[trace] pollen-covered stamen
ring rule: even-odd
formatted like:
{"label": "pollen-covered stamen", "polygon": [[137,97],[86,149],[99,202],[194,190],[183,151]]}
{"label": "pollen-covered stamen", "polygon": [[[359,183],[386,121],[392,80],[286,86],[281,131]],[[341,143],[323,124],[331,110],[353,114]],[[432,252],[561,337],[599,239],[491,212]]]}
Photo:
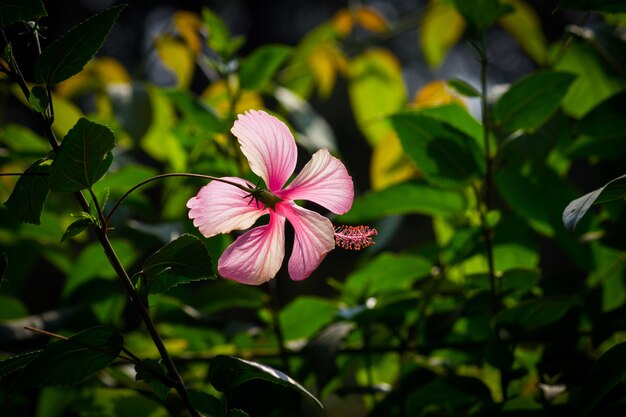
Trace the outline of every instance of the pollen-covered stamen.
{"label": "pollen-covered stamen", "polygon": [[373,240],[373,236],[377,235],[377,230],[368,226],[347,226],[343,225],[335,228],[335,245],[344,249],[351,250],[360,250],[375,244]]}

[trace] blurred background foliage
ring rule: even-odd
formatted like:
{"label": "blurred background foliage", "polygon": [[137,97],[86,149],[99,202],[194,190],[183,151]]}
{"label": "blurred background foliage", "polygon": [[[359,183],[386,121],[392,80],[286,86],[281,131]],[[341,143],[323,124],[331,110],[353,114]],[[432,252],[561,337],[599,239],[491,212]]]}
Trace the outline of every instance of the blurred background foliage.
{"label": "blurred background foliage", "polygon": [[[207,415],[334,416],[624,415],[626,314],[626,221],[623,180],[613,183],[614,195],[589,201],[622,200],[582,210],[569,233],[561,219],[567,203],[626,173],[626,3],[618,1],[443,0],[246,2],[245,1],[134,2],[122,11],[100,53],[78,73],[52,87],[55,135],[63,139],[81,117],[106,125],[116,134],[112,165],[92,189],[106,210],[132,186],[159,173],[186,172],[254,179],[229,130],[237,114],[249,109],[265,109],[289,124],[301,149],[311,153],[323,146],[341,158],[353,176],[357,196],[350,213],[331,219],[337,225],[370,224],[378,229],[376,245],[361,252],[333,251],[308,281],[293,283],[282,270],[270,286],[249,287],[217,278],[147,293],[151,314],[198,407]],[[76,379],[62,380],[72,362],[57,364],[49,381],[33,371],[34,356],[14,356],[43,348],[50,338],[24,330],[25,324],[75,338],[95,337],[115,346],[121,333],[124,348],[158,368],[159,354],[138,319],[92,231],[67,230],[81,210],[67,193],[51,192],[42,209],[25,212],[24,201],[0,207],[0,360],[0,398],[5,416],[184,416],[183,407],[166,386],[122,361],[96,357],[87,349],[85,363],[103,361],[94,377],[72,386]],[[135,191],[111,218],[109,235],[124,265],[132,274],[145,269],[152,253],[187,232],[200,238],[214,264],[233,237],[202,238],[187,217],[186,201],[204,184],[200,179],[168,178]],[[18,85],[0,73],[0,173],[22,172],[51,150]],[[73,26],[117,2],[83,0],[68,10],[64,2],[45,2],[48,17],[41,17],[43,49]],[[37,55],[22,23],[1,23],[30,88],[34,85]],[[231,355],[282,370],[303,385],[257,374],[251,365],[220,355]],[[1,176],[0,201],[8,201],[19,177]],[[223,369],[238,369],[243,382],[229,386]],[[78,333],[99,324],[120,332],[91,334]],[[307,394],[312,392],[325,407],[321,410]],[[207,392],[217,403],[203,404]]]}

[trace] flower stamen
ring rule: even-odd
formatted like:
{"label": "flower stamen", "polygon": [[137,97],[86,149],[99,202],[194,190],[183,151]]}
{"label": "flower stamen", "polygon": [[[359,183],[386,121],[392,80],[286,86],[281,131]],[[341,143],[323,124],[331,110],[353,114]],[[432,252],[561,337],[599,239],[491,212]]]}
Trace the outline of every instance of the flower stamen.
{"label": "flower stamen", "polygon": [[348,250],[360,250],[375,244],[372,237],[373,236],[377,235],[377,230],[368,226],[348,226],[344,225],[335,228],[335,246]]}

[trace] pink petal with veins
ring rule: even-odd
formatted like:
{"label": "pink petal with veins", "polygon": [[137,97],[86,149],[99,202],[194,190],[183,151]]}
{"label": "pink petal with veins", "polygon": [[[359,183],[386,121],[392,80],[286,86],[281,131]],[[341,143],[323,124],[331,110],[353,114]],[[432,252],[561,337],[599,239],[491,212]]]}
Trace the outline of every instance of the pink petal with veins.
{"label": "pink petal with veins", "polygon": [[[260,204],[246,196],[246,192],[232,185],[216,181],[212,181],[200,189],[197,195],[187,202],[187,207],[191,209],[188,214],[193,223],[205,237],[209,237],[234,230],[242,230],[251,227],[260,216],[269,212]],[[253,188],[252,184],[242,179],[234,177],[224,177],[223,179]]]}
{"label": "pink petal with veins", "polygon": [[351,208],[354,196],[353,181],[342,162],[335,158],[324,148],[315,153],[302,170],[284,190],[276,192],[276,195],[284,200],[308,200],[318,204],[337,214],[344,214]]}
{"label": "pink petal with veins", "polygon": [[288,265],[288,271],[291,279],[297,281],[306,279],[319,265],[329,251],[330,252],[334,247],[334,228],[331,222],[326,218],[315,212],[300,207],[292,203],[283,202],[277,205],[277,212],[284,215],[293,226],[295,234],[294,244],[292,252]]}
{"label": "pink petal with veins", "polygon": [[280,268],[284,258],[284,230],[285,218],[270,212],[270,222],[266,225],[255,227],[237,238],[224,252],[218,262],[218,270],[221,276],[249,285],[259,285],[273,278]]}
{"label": "pink petal with veins", "polygon": [[295,168],[297,160],[297,148],[294,138],[289,129],[282,121],[262,111],[250,110],[243,115],[239,115],[231,131],[237,138],[241,146],[241,150],[248,160],[251,170],[264,180],[269,190],[274,191],[280,190],[292,174]]}

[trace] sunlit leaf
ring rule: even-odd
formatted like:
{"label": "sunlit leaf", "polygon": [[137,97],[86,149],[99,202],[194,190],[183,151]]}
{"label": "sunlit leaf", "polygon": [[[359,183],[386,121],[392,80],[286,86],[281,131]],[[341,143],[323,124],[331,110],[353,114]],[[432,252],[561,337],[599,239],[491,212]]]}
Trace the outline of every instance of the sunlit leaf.
{"label": "sunlit leaf", "polygon": [[0,28],[3,28],[12,23],[17,22],[33,20],[38,17],[47,16],[42,0],[3,0],[0,4]]}
{"label": "sunlit leaf", "polygon": [[348,275],[343,288],[343,292],[359,299],[363,299],[366,297],[374,297],[386,292],[397,293],[404,292],[411,289],[413,283],[420,279],[430,276],[432,262],[424,258],[415,255],[403,254],[382,253],[374,258],[366,264]]}
{"label": "sunlit leaf", "polygon": [[355,19],[356,21],[362,28],[375,33],[386,33],[389,29],[389,25],[385,18],[373,8],[364,6],[356,8]]}
{"label": "sunlit leaf", "polygon": [[455,191],[436,188],[425,184],[414,182],[406,182],[379,191],[367,193],[356,199],[350,212],[337,218],[337,222],[354,223],[359,223],[379,219],[386,216],[402,214],[418,213],[428,215],[445,215],[458,213],[464,210],[466,206],[466,200],[462,194]]}
{"label": "sunlit leaf", "polygon": [[557,108],[575,79],[575,75],[559,72],[542,71],[534,73],[525,77],[512,86],[498,101],[494,108],[494,116],[496,120],[508,133],[521,129],[535,129],[548,120]]}
{"label": "sunlit leaf", "polygon": [[619,200],[624,200],[626,197],[626,174],[610,181],[602,187],[574,200],[570,202],[564,210],[562,219],[566,229],[572,232],[575,230],[576,226],[592,205],[604,203]]}
{"label": "sunlit leaf", "polygon": [[0,127],[0,141],[14,153],[31,153],[39,156],[47,153],[50,149],[49,143],[30,129],[20,125],[7,123]]}
{"label": "sunlit leaf", "polygon": [[185,89],[189,87],[195,70],[195,60],[194,51],[186,44],[174,38],[170,35],[165,34],[157,38],[155,42],[156,50],[163,63],[176,77],[178,87]]}
{"label": "sunlit leaf", "polygon": [[460,105],[464,105],[462,101],[448,85],[445,81],[437,80],[426,84],[417,91],[411,105],[418,108],[425,107],[431,107],[440,106],[452,103],[456,103]]}
{"label": "sunlit leaf", "polygon": [[569,114],[576,117],[582,116],[599,103],[626,87],[624,80],[613,75],[608,68],[601,61],[593,47],[588,44],[574,41],[570,43],[569,47],[563,51],[557,48],[552,49],[552,57],[561,57],[558,61],[553,64],[555,70],[567,72],[577,76],[567,93],[562,102],[564,110]]}
{"label": "sunlit leaf", "polygon": [[98,388],[91,387],[82,391],[80,396],[71,403],[70,409],[78,415],[89,417],[135,417],[139,416],[154,417],[170,417],[171,415],[169,411],[159,403],[140,392],[134,390],[118,387],[112,388],[96,387]]}
{"label": "sunlit leaf", "polygon": [[61,239],[61,243],[62,242],[81,233],[89,227],[94,223],[93,219],[90,217],[81,217],[68,226],[66,230]]}
{"label": "sunlit leaf", "polygon": [[404,150],[413,161],[420,172],[432,183],[446,185],[462,185],[481,175],[484,170],[484,162],[481,156],[481,151],[475,140],[464,133],[447,124],[414,112],[406,112],[397,114],[391,117],[392,123],[402,143]]}
{"label": "sunlit leaf", "polygon": [[24,368],[17,381],[19,387],[34,387],[68,385],[79,383],[87,379],[113,362],[120,352],[122,345],[122,339],[121,335],[106,327],[94,327],[76,334],[67,340],[56,341],[47,345],[39,355]]}
{"label": "sunlit leaf", "polygon": [[420,114],[439,121],[455,128],[472,138],[482,149],[483,143],[483,129],[481,124],[463,107],[456,103],[450,103],[452,104],[430,107],[420,108],[418,114]]}
{"label": "sunlit leaf", "polygon": [[504,0],[503,2],[514,7],[514,12],[502,16],[499,20],[499,24],[512,35],[528,55],[536,62],[541,65],[545,63],[547,58],[547,42],[541,27],[541,21],[534,9],[523,0]]}
{"label": "sunlit leaf", "polygon": [[230,32],[222,19],[214,12],[207,8],[203,8],[202,13],[202,17],[208,32],[207,41],[208,46],[220,54],[223,58],[228,59],[232,51],[229,49],[230,39]]}
{"label": "sunlit leaf", "polygon": [[53,127],[54,132],[60,137],[65,137],[83,115],[82,111],[73,103],[65,98],[53,92],[52,96],[52,100],[54,104],[55,116]]}
{"label": "sunlit leaf", "polygon": [[188,11],[176,11],[172,18],[174,25],[176,29],[185,42],[196,55],[201,51],[202,45],[200,35],[200,30],[202,26],[202,21],[198,14]]}
{"label": "sunlit leaf", "polygon": [[282,45],[263,45],[242,60],[239,72],[241,89],[263,89],[271,80],[277,71],[290,55],[291,51],[290,47]]}
{"label": "sunlit leaf", "polygon": [[407,156],[397,135],[395,132],[388,132],[382,140],[378,144],[374,146],[370,166],[370,177],[373,190],[380,190],[396,184],[398,184],[410,179],[419,177],[419,173],[414,164]]}
{"label": "sunlit leaf", "polygon": [[[330,301],[322,298],[305,296],[300,296],[280,310],[279,321],[285,340],[290,341],[301,339],[308,339],[312,337],[325,326],[332,322],[338,308]],[[303,317],[307,317],[307,320],[302,320]]]}
{"label": "sunlit leaf", "polygon": [[9,198],[5,203],[7,210],[18,220],[22,222],[40,225],[40,216],[49,192],[49,186],[50,160],[42,159],[36,162],[27,169],[24,175],[19,178]]}
{"label": "sunlit leaf", "polygon": [[49,183],[52,190],[64,192],[73,192],[88,188],[97,182],[106,172],[112,161],[111,149],[115,146],[113,132],[106,126],[81,118],[64,139],[59,151],[51,165]]}
{"label": "sunlit leaf", "polygon": [[564,9],[587,10],[609,13],[626,13],[626,4],[620,0],[560,0],[559,4],[559,8]]}
{"label": "sunlit leaf", "polygon": [[185,234],[169,243],[152,255],[144,262],[141,274],[141,290],[147,294],[156,294],[164,292],[175,286],[195,281],[215,278],[213,271],[210,257],[206,248],[200,239],[192,235]]}
{"label": "sunlit leaf", "polygon": [[[226,117],[231,110],[231,99],[225,80],[218,80],[210,84],[201,94],[202,101],[210,106],[220,117]],[[255,91],[243,91],[239,96],[234,109],[235,113],[239,114],[252,109],[261,109],[265,108],[261,95]]]}
{"label": "sunlit leaf", "polygon": [[246,382],[256,379],[262,380],[298,391],[305,396],[311,399],[321,407],[323,406],[318,399],[297,382],[282,372],[263,364],[233,357],[220,355],[212,359],[209,374],[209,378],[213,386],[218,390],[222,392],[227,392]]}
{"label": "sunlit leaf", "polygon": [[54,85],[68,78],[82,70],[85,65],[98,51],[102,46],[115,22],[119,14],[126,6],[121,4],[110,8],[88,19],[71,29],[46,48],[38,59],[35,68],[35,80],[41,84]]}
{"label": "sunlit leaf", "polygon": [[453,0],[455,6],[472,30],[477,33],[483,32],[495,22],[499,18],[513,11],[511,6],[501,3],[500,0],[474,0],[470,2],[463,0]]}
{"label": "sunlit leaf", "polygon": [[184,116],[188,120],[204,131],[211,132],[216,132],[223,133],[225,130],[223,123],[212,111],[212,110],[187,91],[178,89],[173,89],[165,91],[166,96],[172,100]]}
{"label": "sunlit leaf", "polygon": [[461,38],[465,30],[466,24],[463,18],[452,5],[447,2],[440,0],[431,0],[426,8],[419,26],[420,46],[425,59],[430,67],[438,67],[442,62],[448,50],[456,44]]}
{"label": "sunlit leaf", "polygon": [[348,66],[348,61],[338,46],[332,42],[324,42],[313,49],[307,59],[306,63],[312,75],[318,90],[319,96],[326,99],[331,93],[335,85],[338,73],[346,73]]}
{"label": "sunlit leaf", "polygon": [[349,95],[353,112],[358,125],[371,145],[377,145],[392,129],[385,117],[396,112],[402,108],[406,102],[406,90],[402,76],[401,67],[396,57],[385,49],[371,49],[356,57],[350,64]]}

